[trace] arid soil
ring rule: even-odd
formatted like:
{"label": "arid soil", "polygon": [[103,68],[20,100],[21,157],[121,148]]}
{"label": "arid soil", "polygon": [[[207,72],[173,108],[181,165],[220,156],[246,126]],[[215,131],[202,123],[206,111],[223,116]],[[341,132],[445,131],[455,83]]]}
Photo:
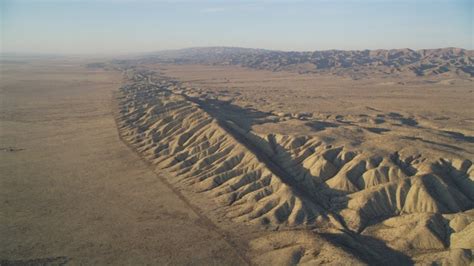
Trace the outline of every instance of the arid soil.
{"label": "arid soil", "polygon": [[241,265],[246,263],[245,254],[195,208],[165,184],[157,174],[119,139],[115,125],[112,93],[121,86],[122,73],[85,69],[80,61],[59,59],[43,60],[24,59],[2,64],[0,131],[0,264],[59,265],[64,263],[73,265],[110,264],[157,264]]}
{"label": "arid soil", "polygon": [[222,264],[292,265],[297,264],[374,265],[400,265],[421,264],[470,265],[474,246],[474,134],[473,85],[471,77],[420,77],[405,75],[356,79],[327,73],[298,74],[294,72],[258,70],[232,66],[157,64],[100,64],[77,60],[51,59],[41,61],[9,62],[2,65],[2,101],[0,143],[1,207],[2,213],[0,258],[3,264],[14,262],[93,264]]}

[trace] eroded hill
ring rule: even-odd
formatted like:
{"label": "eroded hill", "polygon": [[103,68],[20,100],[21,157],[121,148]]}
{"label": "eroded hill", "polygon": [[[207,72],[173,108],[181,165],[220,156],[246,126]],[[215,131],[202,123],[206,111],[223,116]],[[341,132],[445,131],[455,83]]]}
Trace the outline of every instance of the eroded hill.
{"label": "eroded hill", "polygon": [[166,63],[191,64],[235,65],[257,69],[262,69],[274,71],[295,71],[301,73],[330,73],[338,75],[349,75],[355,78],[370,77],[377,74],[384,75],[435,76],[440,75],[444,76],[467,77],[474,77],[474,51],[457,48],[425,49],[421,50],[402,49],[380,50],[360,50],[354,51],[334,50],[307,52],[290,52],[255,49],[224,47],[204,47],[158,52],[138,60],[142,63]]}
{"label": "eroded hill", "polygon": [[[256,132],[240,123],[230,102],[218,101],[184,86],[180,82],[147,71],[128,73],[132,80],[120,90],[118,126],[121,136],[158,169],[168,172],[169,182],[175,186],[197,192],[232,222],[257,225],[263,228],[279,228],[280,232],[268,237],[254,240],[251,246],[257,253],[267,254],[255,257],[255,261],[265,264],[278,259],[277,263],[323,263],[322,257],[333,263],[351,260],[355,263],[392,263],[434,262],[469,263],[473,247],[474,167],[470,158],[444,153],[432,153],[429,147],[416,154],[409,149],[390,150],[373,148],[362,149],[350,144],[328,143],[325,138],[317,135],[290,135]],[[288,231],[295,234],[290,238]]]}

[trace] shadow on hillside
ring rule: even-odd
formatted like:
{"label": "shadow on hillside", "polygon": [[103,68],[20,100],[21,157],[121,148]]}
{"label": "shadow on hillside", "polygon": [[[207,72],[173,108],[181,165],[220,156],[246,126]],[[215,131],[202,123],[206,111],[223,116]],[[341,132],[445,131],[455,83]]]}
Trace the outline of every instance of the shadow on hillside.
{"label": "shadow on hillside", "polygon": [[308,126],[311,127],[313,131],[322,131],[326,129],[327,128],[335,128],[341,126],[335,123],[323,121],[312,121],[310,122],[304,123]]}
{"label": "shadow on hillside", "polygon": [[253,125],[262,124],[270,122],[275,122],[275,117],[271,118],[272,114],[268,112],[263,112],[253,108],[243,108],[226,101],[222,101],[215,99],[211,99],[199,100],[193,99],[193,101],[198,103],[204,110],[211,114],[214,118],[225,121],[230,120],[246,131],[250,131]]}
{"label": "shadow on hillside", "polygon": [[446,134],[446,135],[459,141],[469,142],[470,143],[474,143],[474,137],[470,136],[467,136],[462,133],[453,131],[448,131],[444,130],[440,132],[442,132]]}
{"label": "shadow on hillside", "polygon": [[414,261],[408,256],[403,253],[389,247],[382,241],[373,237],[362,235],[353,234],[349,232],[344,233],[322,233],[320,234],[323,238],[357,257],[369,265],[414,265]]}
{"label": "shadow on hillside", "polygon": [[426,143],[443,147],[458,151],[465,151],[465,150],[459,147],[452,145],[441,143],[424,139],[419,137],[414,137],[404,136],[400,138],[413,141],[420,141]]}

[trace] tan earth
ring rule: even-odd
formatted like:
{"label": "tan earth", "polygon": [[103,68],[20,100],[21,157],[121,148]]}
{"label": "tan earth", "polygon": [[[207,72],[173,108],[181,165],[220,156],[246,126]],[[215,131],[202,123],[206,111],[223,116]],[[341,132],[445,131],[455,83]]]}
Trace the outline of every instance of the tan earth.
{"label": "tan earth", "polygon": [[134,153],[119,140],[115,124],[112,106],[112,92],[119,88],[122,80],[121,73],[90,70],[81,66],[82,62],[75,60],[38,60],[24,59],[29,63],[14,63],[2,64],[1,92],[0,150],[0,255],[1,265],[18,264],[42,265],[47,264],[59,265],[65,262],[72,265],[115,264],[192,264],[213,265],[232,264],[239,265],[247,263],[245,254],[191,204],[170,188]]}
{"label": "tan earth", "polygon": [[1,133],[2,217],[1,234],[5,240],[1,247],[0,258],[6,262],[43,260],[49,262],[136,264],[256,264],[260,265],[325,264],[428,264],[467,265],[472,264],[474,207],[474,120],[472,78],[396,77],[355,79],[327,74],[304,74],[247,69],[235,66],[144,64],[133,67],[114,66],[108,71],[85,67],[85,61],[57,59],[24,63],[3,63]]}

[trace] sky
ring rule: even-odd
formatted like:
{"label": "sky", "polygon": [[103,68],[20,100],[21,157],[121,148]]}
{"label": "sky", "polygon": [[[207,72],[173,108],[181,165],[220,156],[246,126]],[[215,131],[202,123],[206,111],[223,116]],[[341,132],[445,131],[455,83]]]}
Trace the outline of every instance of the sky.
{"label": "sky", "polygon": [[145,0],[0,0],[0,23],[1,53],[89,54],[115,54],[149,52],[158,50],[208,46],[231,46],[302,51],[337,49],[350,50],[406,48],[416,49],[450,47],[473,49],[474,37],[473,31],[474,1],[468,0],[317,0],[310,1],[296,0],[257,1],[191,0],[185,1]]}

